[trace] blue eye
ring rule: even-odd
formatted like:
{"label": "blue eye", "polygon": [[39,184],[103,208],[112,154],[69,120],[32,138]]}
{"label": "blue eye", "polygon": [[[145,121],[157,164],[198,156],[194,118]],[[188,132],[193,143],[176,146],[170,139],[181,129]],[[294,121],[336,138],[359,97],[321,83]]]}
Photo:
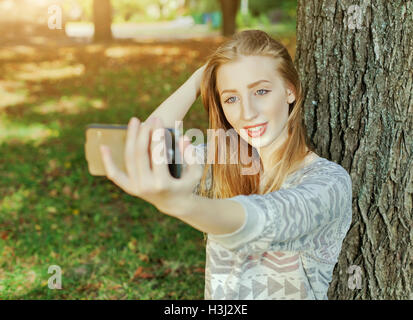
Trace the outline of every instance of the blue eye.
{"label": "blue eye", "polygon": [[265,91],[265,93],[261,95],[267,94],[266,93],[270,91],[270,90],[263,89],[259,89],[258,91],[257,89],[257,92],[261,91]]}
{"label": "blue eye", "polygon": [[232,102],[227,102],[231,99],[236,97],[231,97],[224,102],[226,103],[230,103],[230,104],[235,102],[236,101]]}
{"label": "blue eye", "polygon": [[[234,103],[235,101],[230,99],[234,98],[236,97],[231,96],[233,97],[228,98],[225,102],[225,103],[230,104]],[[261,94],[258,95],[262,95],[261,96],[266,94],[272,90],[260,89],[255,92],[265,91],[263,92],[265,93]],[[231,100],[232,102],[229,101]]]}

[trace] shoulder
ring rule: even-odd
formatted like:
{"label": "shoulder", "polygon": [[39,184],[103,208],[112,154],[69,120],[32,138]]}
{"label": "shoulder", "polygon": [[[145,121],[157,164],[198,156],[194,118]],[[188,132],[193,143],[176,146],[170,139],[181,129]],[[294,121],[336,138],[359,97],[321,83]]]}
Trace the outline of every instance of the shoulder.
{"label": "shoulder", "polygon": [[323,173],[322,174],[332,178],[335,179],[332,181],[342,185],[342,186],[346,188],[344,189],[350,193],[351,193],[352,187],[352,182],[351,177],[347,170],[344,167],[337,163],[333,161],[323,158],[321,159],[324,159],[325,167],[325,172]]}
{"label": "shoulder", "polygon": [[286,181],[285,186],[286,189],[293,187],[293,190],[300,194],[305,190],[310,190],[312,191],[309,196],[317,195],[321,197],[326,197],[335,204],[339,203],[343,204],[346,203],[346,208],[352,203],[352,183],[350,175],[344,167],[335,162],[321,157],[319,157],[311,163],[291,176],[291,178]]}
{"label": "shoulder", "polygon": [[310,178],[316,178],[321,179],[338,182],[351,186],[352,183],[350,174],[348,172],[344,167],[339,164],[335,162],[322,157],[319,157],[303,169],[303,175],[307,175]]}
{"label": "shoulder", "polygon": [[338,213],[344,213],[341,215],[351,218],[352,206],[352,183],[351,176],[343,166],[333,161],[321,157],[315,161],[314,166],[309,166],[309,169],[307,173],[308,176],[303,179],[320,186],[320,190],[329,200],[332,210]]}

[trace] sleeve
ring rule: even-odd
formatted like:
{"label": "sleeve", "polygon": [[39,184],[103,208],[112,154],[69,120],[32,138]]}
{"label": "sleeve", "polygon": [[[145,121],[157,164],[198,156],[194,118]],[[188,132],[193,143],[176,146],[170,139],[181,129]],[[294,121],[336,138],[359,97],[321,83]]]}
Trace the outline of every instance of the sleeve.
{"label": "sleeve", "polygon": [[346,170],[337,164],[333,164],[333,169],[319,168],[305,175],[299,185],[262,195],[255,194],[249,195],[240,195],[227,199],[239,202],[245,210],[246,218],[243,226],[231,234],[217,235],[207,234],[210,239],[231,250],[243,250],[249,253],[262,253],[274,247],[282,247],[286,250],[295,250],[316,249],[322,246],[328,246],[331,241],[331,247],[337,247],[337,243],[341,243],[350,225],[352,213],[352,190],[351,179]]}

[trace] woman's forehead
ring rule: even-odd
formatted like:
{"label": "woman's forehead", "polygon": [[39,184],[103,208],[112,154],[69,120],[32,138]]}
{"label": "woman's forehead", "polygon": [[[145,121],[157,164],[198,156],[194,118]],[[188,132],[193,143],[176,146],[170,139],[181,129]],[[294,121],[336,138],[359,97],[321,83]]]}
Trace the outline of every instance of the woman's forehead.
{"label": "woman's forehead", "polygon": [[217,86],[219,91],[226,90],[246,88],[250,84],[259,80],[265,80],[269,81],[273,84],[280,81],[279,76],[276,71],[274,59],[267,57],[248,57],[241,60],[239,60],[221,65],[217,70]]}

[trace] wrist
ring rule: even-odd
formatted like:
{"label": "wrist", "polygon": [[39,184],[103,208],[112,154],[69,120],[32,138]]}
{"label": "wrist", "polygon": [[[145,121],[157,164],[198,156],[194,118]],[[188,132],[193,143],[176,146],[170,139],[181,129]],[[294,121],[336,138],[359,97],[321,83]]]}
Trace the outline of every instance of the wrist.
{"label": "wrist", "polygon": [[164,213],[178,218],[190,215],[192,213],[193,213],[196,207],[196,198],[197,196],[193,194],[190,195],[180,199],[174,198],[171,203],[167,204],[164,208],[158,208],[158,210]]}
{"label": "wrist", "polygon": [[202,66],[202,67],[198,69],[193,73],[192,78],[195,87],[196,95],[199,96],[200,90],[201,81],[202,81],[203,72],[205,68],[205,66]]}

